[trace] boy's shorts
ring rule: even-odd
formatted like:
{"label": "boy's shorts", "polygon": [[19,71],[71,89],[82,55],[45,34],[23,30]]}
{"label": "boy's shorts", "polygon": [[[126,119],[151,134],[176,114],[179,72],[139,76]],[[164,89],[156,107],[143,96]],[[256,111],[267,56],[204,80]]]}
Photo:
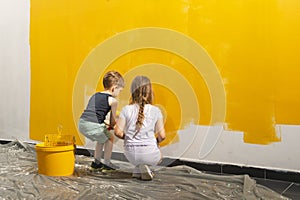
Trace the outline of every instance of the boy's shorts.
{"label": "boy's shorts", "polygon": [[79,123],[78,126],[79,130],[84,136],[93,141],[96,141],[100,143],[104,143],[110,138],[111,134],[111,132],[109,131],[104,123],[101,124],[93,122],[86,121],[82,119],[79,119]]}

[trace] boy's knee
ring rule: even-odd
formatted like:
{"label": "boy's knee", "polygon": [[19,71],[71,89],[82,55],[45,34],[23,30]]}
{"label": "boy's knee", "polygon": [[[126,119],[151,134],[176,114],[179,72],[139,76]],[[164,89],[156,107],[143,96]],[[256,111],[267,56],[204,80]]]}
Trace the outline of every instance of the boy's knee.
{"label": "boy's knee", "polygon": [[111,142],[114,142],[114,136],[112,134],[109,139]]}

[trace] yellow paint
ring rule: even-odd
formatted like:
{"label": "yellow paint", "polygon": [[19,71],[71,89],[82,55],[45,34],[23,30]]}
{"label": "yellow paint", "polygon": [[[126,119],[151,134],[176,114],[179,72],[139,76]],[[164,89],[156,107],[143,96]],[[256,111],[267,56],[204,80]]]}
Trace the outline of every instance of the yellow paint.
{"label": "yellow paint", "polygon": [[153,84],[153,90],[155,94],[154,105],[158,106],[161,109],[164,116],[166,120],[165,123],[165,127],[167,135],[166,139],[160,144],[162,146],[179,141],[177,133],[177,130],[180,130],[181,126],[180,128],[181,123],[180,122],[182,114],[180,108],[180,103],[172,91],[170,91],[167,87],[160,85]]}
{"label": "yellow paint", "polygon": [[[299,10],[300,2],[289,0],[273,1],[262,1],[258,0],[250,1],[237,0],[219,1],[187,1],[175,0],[171,2],[166,0],[160,1],[141,1],[137,0],[121,1],[92,0],[82,1],[51,0],[45,1],[31,0],[30,42],[31,50],[31,91],[30,138],[43,141],[45,134],[55,133],[58,125],[63,124],[63,133],[75,135],[79,145],[85,141],[77,134],[76,123],[73,119],[73,114],[78,117],[78,113],[73,113],[73,88],[79,68],[94,48],[109,38],[116,36],[124,31],[146,27],[159,27],[180,32],[204,47],[215,63],[224,83],[226,94],[226,119],[222,121],[222,115],[216,116],[223,103],[216,100],[216,90],[212,82],[206,82],[212,75],[208,74],[201,69],[200,73],[183,55],[177,55],[173,52],[156,49],[141,49],[120,55],[108,66],[97,66],[103,71],[110,69],[117,69],[125,75],[133,68],[150,63],[160,64],[178,71],[195,92],[195,98],[201,116],[195,121],[204,126],[219,122],[228,122],[228,128],[245,132],[244,141],[248,143],[263,144],[280,141],[280,137],[275,136],[274,124],[300,124],[300,98],[298,90],[300,83],[298,76],[300,69],[300,58],[297,50],[300,44]],[[157,98],[157,103],[162,105],[167,113],[175,114],[170,105],[182,113],[180,101],[176,96],[177,91],[158,84],[154,86],[157,94],[170,96],[170,102],[164,104]],[[95,85],[86,85],[86,95],[93,93],[103,74],[98,74],[96,70],[91,76],[97,79]],[[184,126],[184,119],[173,118],[166,122],[167,129],[172,132],[171,120]],[[74,107],[83,108],[84,100]],[[182,49],[186,49],[188,53],[189,46],[181,45]],[[197,56],[197,52],[190,52],[193,58]],[[124,48],[115,44],[115,50]],[[84,98],[79,95],[74,98]],[[185,90],[179,86],[178,90]],[[165,97],[160,96],[162,102]],[[222,91],[223,87],[216,89]]]}

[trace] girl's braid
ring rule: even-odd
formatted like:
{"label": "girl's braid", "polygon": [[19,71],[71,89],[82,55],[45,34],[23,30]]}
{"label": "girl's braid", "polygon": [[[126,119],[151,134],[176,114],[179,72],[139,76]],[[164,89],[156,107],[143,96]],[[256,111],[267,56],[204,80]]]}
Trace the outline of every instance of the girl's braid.
{"label": "girl's braid", "polygon": [[139,109],[138,116],[136,123],[136,134],[133,136],[135,137],[142,127],[144,118],[144,108],[145,104],[152,104],[152,87],[150,81],[147,77],[141,76],[139,76],[135,78],[132,84],[132,91],[131,104],[136,103],[139,105]]}

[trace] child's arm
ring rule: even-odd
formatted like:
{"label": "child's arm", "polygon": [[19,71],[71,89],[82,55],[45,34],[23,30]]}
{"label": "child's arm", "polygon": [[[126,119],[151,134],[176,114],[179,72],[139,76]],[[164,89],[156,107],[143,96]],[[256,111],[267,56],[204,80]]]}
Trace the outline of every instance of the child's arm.
{"label": "child's arm", "polygon": [[162,142],[165,138],[166,137],[165,134],[164,123],[162,118],[160,119],[158,119],[155,126],[155,131],[157,134],[157,141],[158,143]]}
{"label": "child's arm", "polygon": [[117,110],[118,102],[115,98],[111,97],[110,97],[109,101],[111,108],[110,119],[109,126],[113,128],[114,128],[115,124],[116,124],[117,118],[116,112]]}
{"label": "child's arm", "polygon": [[125,119],[121,118],[119,118],[116,125],[114,129],[114,133],[118,138],[123,139],[125,138],[125,135],[123,129],[124,131],[125,123]]}

